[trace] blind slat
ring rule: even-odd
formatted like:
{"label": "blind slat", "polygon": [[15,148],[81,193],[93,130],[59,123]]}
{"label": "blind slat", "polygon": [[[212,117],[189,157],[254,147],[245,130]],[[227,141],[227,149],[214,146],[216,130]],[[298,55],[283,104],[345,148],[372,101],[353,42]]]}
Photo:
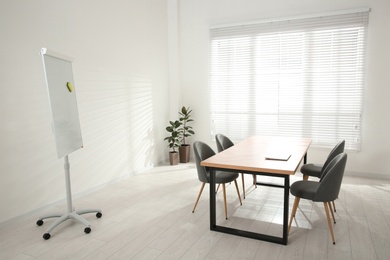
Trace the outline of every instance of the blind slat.
{"label": "blind slat", "polygon": [[214,28],[210,30],[211,40],[211,64],[210,68],[211,96],[211,134],[224,133],[236,141],[254,134],[263,134],[308,137],[313,138],[313,145],[333,147],[340,139],[346,139],[346,149],[360,150],[361,121],[365,64],[365,52],[368,18],[368,12],[361,12],[283,21]]}

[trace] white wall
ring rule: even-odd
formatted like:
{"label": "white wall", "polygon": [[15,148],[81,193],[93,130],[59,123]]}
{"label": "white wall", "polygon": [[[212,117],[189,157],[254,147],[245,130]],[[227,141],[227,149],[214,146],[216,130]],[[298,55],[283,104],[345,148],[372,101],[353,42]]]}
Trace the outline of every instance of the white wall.
{"label": "white wall", "polygon": [[[1,101],[0,106],[0,222],[50,204],[65,198],[65,188],[63,159],[57,159],[54,138],[51,128],[51,117],[41,58],[39,54],[40,48],[46,47],[74,58],[73,68],[84,148],[69,155],[73,196],[139,172],[166,159],[167,149],[163,139],[166,133],[155,129],[165,129],[169,114],[167,0],[114,0],[110,1],[96,0],[34,0],[1,0],[0,5],[0,72]],[[95,205],[90,208],[100,208],[97,200]]]}
{"label": "white wall", "polygon": [[[191,1],[181,0],[180,5],[180,75],[183,97],[183,103],[190,106],[194,109],[194,117],[196,121],[193,127],[198,131],[195,138],[213,144],[209,130],[209,45],[209,31],[210,26],[287,17],[365,7],[371,7],[368,37],[367,64],[367,73],[363,120],[362,143],[361,152],[350,152],[347,167],[347,172],[366,176],[390,178],[390,137],[389,133],[390,123],[390,117],[388,111],[390,111],[390,75],[389,71],[390,51],[390,35],[389,31],[390,19],[390,1],[386,0],[278,0],[274,1],[264,0],[203,0]],[[324,161],[330,150],[311,148],[308,155],[310,161],[320,163]]]}

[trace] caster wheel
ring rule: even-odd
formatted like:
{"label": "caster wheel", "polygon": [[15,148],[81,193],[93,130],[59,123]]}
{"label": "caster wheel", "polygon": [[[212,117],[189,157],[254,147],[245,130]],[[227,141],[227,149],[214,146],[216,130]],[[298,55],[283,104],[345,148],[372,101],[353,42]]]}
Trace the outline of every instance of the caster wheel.
{"label": "caster wheel", "polygon": [[87,235],[88,234],[91,232],[91,228],[87,227],[84,229],[84,231]]}
{"label": "caster wheel", "polygon": [[44,239],[47,240],[52,236],[48,233],[45,233],[43,236]]}
{"label": "caster wheel", "polygon": [[42,221],[44,220],[39,220],[35,223],[39,226],[42,226],[44,222]]}
{"label": "caster wheel", "polygon": [[102,217],[102,213],[101,212],[97,212],[96,215],[97,218],[101,218]]}

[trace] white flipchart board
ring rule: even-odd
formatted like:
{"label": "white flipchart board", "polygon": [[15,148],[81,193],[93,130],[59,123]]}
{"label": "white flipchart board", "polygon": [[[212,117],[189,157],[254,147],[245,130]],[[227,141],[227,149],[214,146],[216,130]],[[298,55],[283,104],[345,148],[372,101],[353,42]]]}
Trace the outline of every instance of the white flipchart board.
{"label": "white flipchart board", "polygon": [[46,83],[51,107],[52,117],[52,124],[55,137],[58,158],[61,158],[83,147],[76,97],[75,87],[72,69],[72,58],[66,56],[49,50],[45,48],[41,48],[41,53],[46,80]]}

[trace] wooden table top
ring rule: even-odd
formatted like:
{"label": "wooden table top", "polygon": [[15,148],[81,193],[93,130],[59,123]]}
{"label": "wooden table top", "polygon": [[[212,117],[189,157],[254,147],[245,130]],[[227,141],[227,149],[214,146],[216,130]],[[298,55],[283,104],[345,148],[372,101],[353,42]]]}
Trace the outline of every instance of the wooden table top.
{"label": "wooden table top", "polygon": [[[201,162],[202,166],[217,168],[238,170],[244,172],[258,172],[294,175],[311,143],[311,139],[307,138],[281,137],[263,136],[253,136]],[[267,159],[267,157],[278,158],[284,157],[285,155],[289,156],[288,160],[283,160]]]}

